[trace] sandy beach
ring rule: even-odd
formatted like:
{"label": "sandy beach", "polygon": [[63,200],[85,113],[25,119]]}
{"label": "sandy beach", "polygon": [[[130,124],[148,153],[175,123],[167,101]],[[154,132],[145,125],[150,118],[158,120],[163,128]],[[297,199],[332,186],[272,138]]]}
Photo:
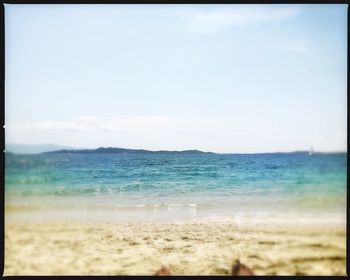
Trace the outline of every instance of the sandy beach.
{"label": "sandy beach", "polygon": [[340,2],[335,5],[270,3],[250,5],[227,3],[205,5],[197,3],[137,5],[22,5],[16,2],[4,6],[6,34],[6,52],[3,125],[4,205],[4,276],[235,276],[347,276],[347,222],[348,182],[347,31],[348,7]]}
{"label": "sandy beach", "polygon": [[320,224],[282,224],[238,225],[218,223],[186,224],[140,224],[84,223],[53,223],[43,224],[13,222],[5,225],[5,275],[152,275],[162,265],[168,265],[173,275],[229,275],[233,262],[237,259],[246,264],[258,275],[346,275],[346,242],[345,225],[334,224],[330,225]]}

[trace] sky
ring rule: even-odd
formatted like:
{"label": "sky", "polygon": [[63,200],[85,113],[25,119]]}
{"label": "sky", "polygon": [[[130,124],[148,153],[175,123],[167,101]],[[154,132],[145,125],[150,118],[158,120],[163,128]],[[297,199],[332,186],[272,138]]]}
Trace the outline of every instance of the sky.
{"label": "sky", "polygon": [[112,147],[177,150],[194,149],[223,153],[284,152],[311,149],[326,152],[347,151],[347,78],[347,5],[88,5],[27,5],[5,4],[5,143],[38,144],[50,143],[80,148]]}

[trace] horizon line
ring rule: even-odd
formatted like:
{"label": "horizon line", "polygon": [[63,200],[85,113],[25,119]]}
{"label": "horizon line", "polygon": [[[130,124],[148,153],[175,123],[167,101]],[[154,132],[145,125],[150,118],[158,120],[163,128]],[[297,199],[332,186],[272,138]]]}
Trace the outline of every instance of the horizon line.
{"label": "horizon line", "polygon": [[[194,148],[178,150],[164,149],[152,150],[144,148],[130,148],[106,146],[100,146],[93,148],[79,148],[66,145],[48,143],[38,144],[34,144],[12,143],[5,143],[5,150],[2,151],[6,153],[6,145],[15,145],[38,146],[50,145],[55,146],[61,146],[69,148],[69,149],[60,148],[52,151],[69,150],[93,150],[101,148],[113,148],[132,150],[144,150],[152,152],[161,152],[159,151],[176,152],[189,151],[193,150],[198,151],[205,153],[224,154],[260,154],[283,153],[288,153],[309,152],[311,149],[300,150],[280,151],[246,152],[221,152],[205,151],[198,149]],[[347,150],[336,150],[328,151],[320,150],[316,150],[312,147],[314,153],[321,153],[325,154],[340,153],[347,153]],[[39,154],[34,152],[35,153],[24,153],[27,154]],[[13,152],[12,153],[18,154],[20,153]]]}

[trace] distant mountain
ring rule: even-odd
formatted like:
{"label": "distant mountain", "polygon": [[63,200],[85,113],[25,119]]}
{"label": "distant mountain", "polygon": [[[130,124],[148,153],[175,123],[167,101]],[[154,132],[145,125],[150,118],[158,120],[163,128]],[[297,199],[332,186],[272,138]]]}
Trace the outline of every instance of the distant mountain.
{"label": "distant mountain", "polygon": [[51,144],[38,144],[34,145],[26,144],[6,144],[5,146],[5,150],[6,154],[7,152],[19,154],[36,154],[46,152],[55,151],[64,149],[66,150],[70,150],[72,149],[77,150],[77,148],[73,148],[68,146],[59,145]]}
{"label": "distant mountain", "polygon": [[197,150],[172,151],[161,150],[157,151],[152,151],[141,149],[133,149],[117,148],[113,148],[109,147],[107,148],[99,147],[101,148],[93,149],[87,149],[75,150],[77,149],[71,150],[65,149],[47,152],[50,153],[66,153],[73,154],[71,153],[78,154],[213,154],[215,153],[209,152],[204,152]]}

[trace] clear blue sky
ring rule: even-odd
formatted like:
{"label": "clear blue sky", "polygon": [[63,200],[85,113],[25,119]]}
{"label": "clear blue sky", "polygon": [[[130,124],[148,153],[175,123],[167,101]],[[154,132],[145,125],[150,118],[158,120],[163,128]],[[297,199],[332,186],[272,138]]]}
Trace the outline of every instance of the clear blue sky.
{"label": "clear blue sky", "polygon": [[5,4],[6,95],[5,104],[6,143],[18,143],[33,144],[52,143],[77,147],[92,147],[107,146],[133,148],[182,150],[191,149],[219,152],[265,152],[307,150],[312,146],[316,151],[346,151],[346,69],[347,5],[17,5]]}

